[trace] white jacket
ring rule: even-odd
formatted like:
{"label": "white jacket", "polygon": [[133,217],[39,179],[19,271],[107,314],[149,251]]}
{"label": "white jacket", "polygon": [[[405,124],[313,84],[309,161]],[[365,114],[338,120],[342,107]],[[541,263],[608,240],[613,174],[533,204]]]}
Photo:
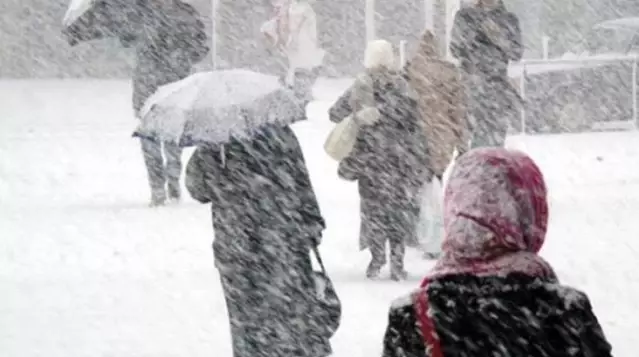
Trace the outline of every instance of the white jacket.
{"label": "white jacket", "polygon": [[[309,1],[301,0],[294,0],[289,3],[287,12],[272,19],[263,24],[261,31],[265,34],[274,39],[281,45],[281,49],[288,59],[290,70],[301,69],[306,69],[310,70],[319,66],[322,64],[325,51],[318,46],[317,31],[317,24],[316,15]],[[278,25],[281,21],[285,21],[285,31],[281,34],[278,30]]]}

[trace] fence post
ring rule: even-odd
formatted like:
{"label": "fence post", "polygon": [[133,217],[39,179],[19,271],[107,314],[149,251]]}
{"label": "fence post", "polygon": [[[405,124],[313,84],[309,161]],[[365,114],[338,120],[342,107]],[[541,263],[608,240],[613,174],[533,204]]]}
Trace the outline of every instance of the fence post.
{"label": "fence post", "polygon": [[424,5],[423,3],[424,11],[424,30],[429,30],[433,32],[434,34],[434,23],[435,11],[434,0],[424,0]]}
{"label": "fence post", "polygon": [[212,0],[211,3],[211,48],[210,50],[212,58],[212,69],[216,71],[218,67],[217,58],[217,10],[218,0]]}
{"label": "fence post", "polygon": [[527,106],[525,89],[526,75],[526,63],[522,60],[522,72],[520,78],[520,95],[523,101],[521,111],[521,134],[526,134],[526,108]]}
{"label": "fence post", "polygon": [[632,95],[633,117],[633,122],[636,129],[639,129],[638,116],[637,90],[637,55],[633,55],[632,76]]}
{"label": "fence post", "polygon": [[550,37],[544,34],[542,37],[542,49],[543,53],[542,57],[545,61],[546,60],[549,58],[549,47]]}
{"label": "fence post", "polygon": [[365,0],[365,18],[366,40],[367,43],[375,39],[376,36],[375,31],[375,19],[376,15],[375,10],[375,0]]}

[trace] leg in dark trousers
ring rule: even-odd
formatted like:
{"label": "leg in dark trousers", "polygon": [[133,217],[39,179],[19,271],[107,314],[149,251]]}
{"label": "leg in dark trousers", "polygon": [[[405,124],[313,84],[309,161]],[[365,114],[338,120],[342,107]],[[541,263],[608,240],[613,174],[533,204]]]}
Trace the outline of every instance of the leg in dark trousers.
{"label": "leg in dark trousers", "polygon": [[404,259],[406,247],[406,240],[410,237],[408,236],[415,233],[412,225],[414,221],[412,218],[413,212],[401,210],[396,210],[389,213],[389,217],[386,228],[390,249],[391,280],[403,280],[406,278],[407,274],[404,268]]}
{"label": "leg in dark trousers", "polygon": [[373,200],[363,199],[360,202],[360,249],[369,248],[372,258],[366,272],[367,278],[374,278],[378,276],[382,267],[386,264],[386,237],[382,229],[383,222],[381,222],[383,217],[377,208],[378,203],[371,201]]}
{"label": "leg in dark trousers", "polygon": [[181,196],[180,183],[180,177],[182,169],[182,163],[181,159],[182,153],[182,149],[176,143],[164,142],[164,152],[166,159],[166,174],[168,181],[168,190],[169,198],[176,200],[179,200]]}
{"label": "leg in dark trousers", "polygon": [[149,183],[151,191],[152,205],[160,205],[164,204],[166,197],[165,185],[166,179],[162,154],[162,143],[151,141],[152,140],[141,139],[141,146],[144,160],[147,170]]}
{"label": "leg in dark trousers", "polygon": [[371,254],[371,261],[367,269],[366,274],[368,278],[374,278],[378,276],[382,267],[386,264],[386,237],[378,232],[377,233],[369,236],[369,247]]}

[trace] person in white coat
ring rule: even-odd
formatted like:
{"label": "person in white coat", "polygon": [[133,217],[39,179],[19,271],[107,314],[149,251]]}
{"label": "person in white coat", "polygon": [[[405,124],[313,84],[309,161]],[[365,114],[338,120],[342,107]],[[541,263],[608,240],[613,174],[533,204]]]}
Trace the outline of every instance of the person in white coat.
{"label": "person in white coat", "polygon": [[322,63],[326,52],[318,46],[316,14],[312,6],[313,0],[281,0],[274,3],[276,15],[262,26],[261,30],[264,35],[271,40],[271,44],[279,50],[287,59],[287,69],[284,78],[284,82],[289,85],[293,85],[293,78],[301,72],[307,72],[317,78],[317,71]]}

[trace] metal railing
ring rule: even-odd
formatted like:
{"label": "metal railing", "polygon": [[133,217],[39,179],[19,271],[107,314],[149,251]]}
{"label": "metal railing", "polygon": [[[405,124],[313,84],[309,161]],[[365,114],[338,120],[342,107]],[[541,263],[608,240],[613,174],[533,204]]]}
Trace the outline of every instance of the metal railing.
{"label": "metal railing", "polygon": [[[527,59],[510,65],[509,76],[513,79],[519,79],[519,90],[522,98],[525,102],[527,98],[526,83],[529,75],[585,68],[595,68],[602,65],[614,63],[627,62],[632,62],[631,82],[632,100],[632,116],[630,120],[635,129],[639,130],[639,115],[638,90],[637,83],[639,55],[635,54],[633,55],[611,56],[610,57],[600,56],[595,56],[583,58],[567,59],[563,58],[551,59]],[[407,54],[407,41],[403,40],[399,42],[399,65],[403,68],[406,64],[408,59]],[[528,110],[524,104],[521,110],[521,130],[524,135],[527,131],[527,118]]]}
{"label": "metal railing", "polygon": [[[637,68],[638,66],[637,61],[639,57],[636,55],[603,57],[594,57],[571,59],[524,60],[518,63],[511,65],[510,72],[510,78],[519,79],[519,88],[521,97],[525,102],[527,98],[526,85],[528,75],[584,68],[595,68],[599,66],[612,63],[627,62],[632,62],[631,82],[632,98],[632,116],[631,120],[635,129],[639,129],[639,125],[638,121],[639,117],[637,97]],[[521,108],[521,121],[522,135],[527,132],[527,109],[525,105]]]}

